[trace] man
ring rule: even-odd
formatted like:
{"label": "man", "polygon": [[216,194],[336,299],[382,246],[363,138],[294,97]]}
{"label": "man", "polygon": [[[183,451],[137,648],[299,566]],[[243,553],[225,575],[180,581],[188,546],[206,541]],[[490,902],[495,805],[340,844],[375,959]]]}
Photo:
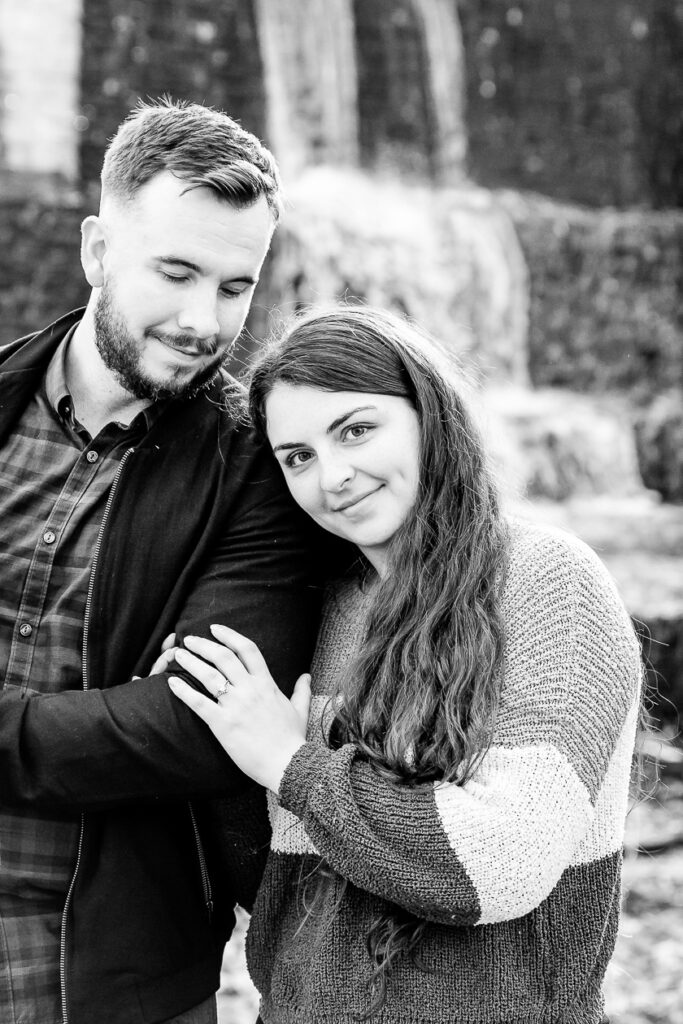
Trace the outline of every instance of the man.
{"label": "man", "polygon": [[[226,622],[258,643],[286,692],[308,664],[316,621],[317,593],[308,583],[302,523],[284,492],[275,463],[238,421],[222,364],[242,328],[279,213],[279,186],[275,161],[258,141],[223,114],[200,106],[162,103],[139,106],[123,124],[104,157],[100,215],[87,217],[82,228],[82,265],[92,291],[86,308],[0,350],[0,859],[0,1018],[4,1024],[207,1024],[213,1020],[223,946],[234,921],[232,907],[249,880],[238,871],[255,793],[202,725],[170,692],[164,674],[147,677],[165,634],[207,633],[211,622]],[[223,797],[223,849],[215,841],[215,820],[195,798]]]}

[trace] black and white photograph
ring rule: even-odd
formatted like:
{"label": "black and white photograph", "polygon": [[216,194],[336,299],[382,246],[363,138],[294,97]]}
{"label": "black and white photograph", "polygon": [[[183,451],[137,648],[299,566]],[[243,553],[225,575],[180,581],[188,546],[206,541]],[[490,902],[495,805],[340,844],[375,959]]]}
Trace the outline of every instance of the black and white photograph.
{"label": "black and white photograph", "polygon": [[0,1024],[683,1024],[683,0],[0,0]]}

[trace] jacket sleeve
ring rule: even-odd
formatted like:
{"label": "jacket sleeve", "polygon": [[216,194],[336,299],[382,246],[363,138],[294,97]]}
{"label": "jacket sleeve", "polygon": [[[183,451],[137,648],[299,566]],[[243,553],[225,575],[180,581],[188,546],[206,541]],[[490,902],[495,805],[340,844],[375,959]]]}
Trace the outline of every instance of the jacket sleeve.
{"label": "jacket sleeve", "polygon": [[566,869],[615,855],[621,850],[640,686],[640,655],[631,624],[608,575],[593,554],[577,542],[557,553],[552,544],[542,571],[512,567],[506,590],[507,621],[505,678],[493,744],[471,779],[464,784],[423,784],[412,787],[388,784],[360,756],[353,744],[334,751],[313,740],[298,750],[284,774],[279,796],[288,817],[280,827],[292,849],[298,825],[300,852],[318,852],[337,872],[359,887],[434,922],[458,925],[484,924],[524,916],[547,898]]}
{"label": "jacket sleeve", "polygon": [[238,904],[251,913],[268,856],[271,833],[266,790],[249,780],[242,793],[227,799],[216,799],[192,802],[201,835],[215,902],[219,906],[224,907]]}
{"label": "jacket sleeve", "polygon": [[[169,691],[166,674],[129,681],[106,688],[21,698],[17,692],[0,691],[0,801],[6,805],[80,810],[133,802],[236,795],[249,784],[198,717],[191,712]],[[191,586],[174,624],[180,638],[191,632],[207,634],[210,623],[223,621],[258,643],[279,686],[289,693],[297,676],[308,669],[318,623],[320,589],[311,584],[307,540],[298,510],[294,509],[275,465],[270,468],[262,460],[254,463],[252,486],[242,487],[242,497],[231,511],[220,537]],[[98,629],[107,632],[105,615]]]}

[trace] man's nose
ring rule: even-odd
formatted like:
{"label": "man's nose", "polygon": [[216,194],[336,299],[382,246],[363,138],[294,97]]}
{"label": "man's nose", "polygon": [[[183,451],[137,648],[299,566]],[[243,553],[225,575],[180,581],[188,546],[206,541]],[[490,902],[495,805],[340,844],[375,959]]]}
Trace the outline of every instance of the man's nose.
{"label": "man's nose", "polygon": [[219,331],[219,325],[217,309],[217,297],[214,293],[210,294],[202,290],[198,290],[193,294],[187,297],[185,303],[177,318],[178,327],[182,331],[193,334],[198,339],[204,340],[217,338]]}

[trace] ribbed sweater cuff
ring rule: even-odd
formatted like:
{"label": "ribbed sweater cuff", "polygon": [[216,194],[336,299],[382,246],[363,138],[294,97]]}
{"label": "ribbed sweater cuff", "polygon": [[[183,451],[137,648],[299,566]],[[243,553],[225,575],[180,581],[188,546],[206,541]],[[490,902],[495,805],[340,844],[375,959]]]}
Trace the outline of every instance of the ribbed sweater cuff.
{"label": "ribbed sweater cuff", "polygon": [[298,749],[289,763],[282,778],[278,795],[281,806],[300,817],[305,813],[311,787],[315,784],[316,779],[320,779],[330,756],[330,751],[326,748],[308,742]]}

